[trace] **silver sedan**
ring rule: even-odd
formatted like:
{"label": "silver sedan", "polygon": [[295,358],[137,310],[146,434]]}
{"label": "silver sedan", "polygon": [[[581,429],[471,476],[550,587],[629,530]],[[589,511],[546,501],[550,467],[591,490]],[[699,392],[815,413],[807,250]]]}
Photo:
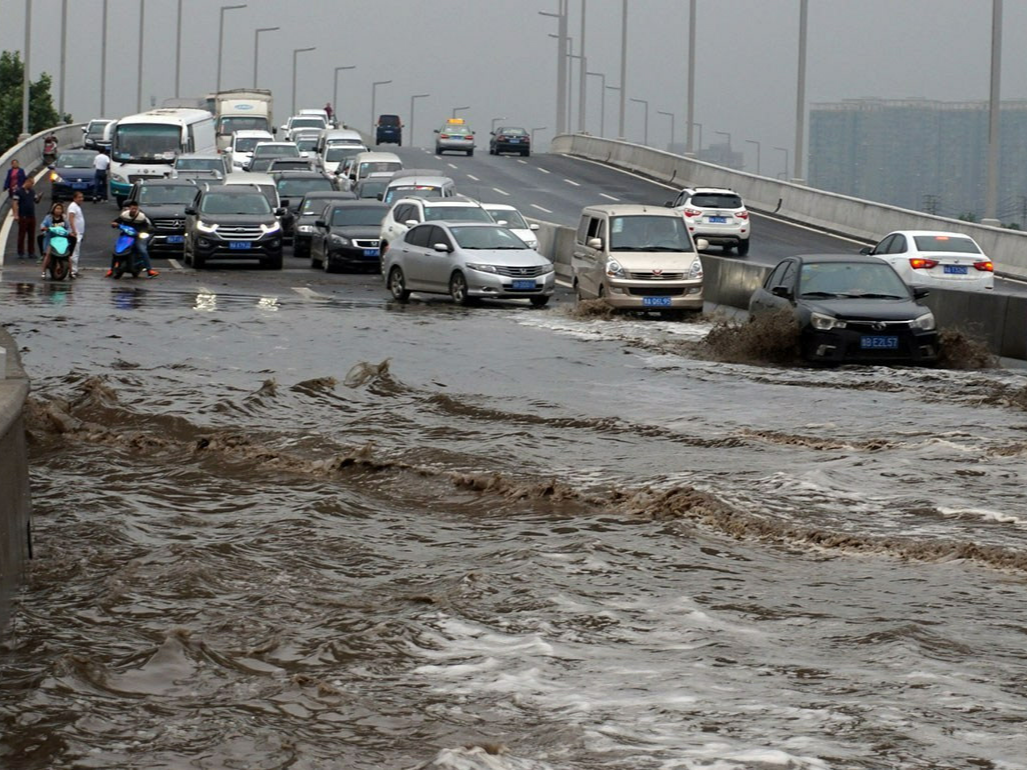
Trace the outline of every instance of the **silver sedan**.
{"label": "silver sedan", "polygon": [[471,305],[482,299],[528,299],[532,306],[541,307],[547,304],[555,288],[555,272],[552,262],[531,248],[507,228],[492,223],[430,222],[411,227],[398,242],[390,247],[384,258],[383,273],[388,288],[394,299],[405,303],[412,292],[447,294],[458,304]]}

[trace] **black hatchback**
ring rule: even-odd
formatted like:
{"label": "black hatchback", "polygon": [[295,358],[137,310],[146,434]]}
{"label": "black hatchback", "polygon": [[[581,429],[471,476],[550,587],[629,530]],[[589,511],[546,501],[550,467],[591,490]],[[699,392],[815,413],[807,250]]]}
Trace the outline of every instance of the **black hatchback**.
{"label": "black hatchback", "polygon": [[787,309],[794,315],[800,327],[802,356],[808,361],[835,363],[932,363],[938,359],[939,345],[935,319],[931,310],[915,301],[927,295],[926,290],[911,290],[889,264],[875,257],[847,255],[802,255],[788,258],[779,263],[750,298],[749,311],[752,317]]}

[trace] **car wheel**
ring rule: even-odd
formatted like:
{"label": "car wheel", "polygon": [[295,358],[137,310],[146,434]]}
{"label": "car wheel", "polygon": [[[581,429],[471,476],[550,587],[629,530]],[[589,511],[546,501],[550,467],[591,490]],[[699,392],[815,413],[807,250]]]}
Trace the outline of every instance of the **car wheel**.
{"label": "car wheel", "polygon": [[280,252],[276,255],[268,258],[262,263],[262,267],[269,270],[281,270],[283,266],[282,254]]}
{"label": "car wheel", "polygon": [[441,155],[442,153],[442,149],[436,146],[435,150],[435,154],[437,155]]}
{"label": "car wheel", "polygon": [[470,297],[466,279],[462,273],[458,272],[454,272],[451,277],[449,284],[449,292],[451,297],[456,304],[467,306],[473,304],[472,298]]}
{"label": "car wheel", "polygon": [[551,297],[544,295],[531,297],[530,296],[529,300],[532,306],[536,308],[540,308],[545,307],[548,303]]}
{"label": "car wheel", "polygon": [[725,257],[732,253],[733,247],[731,244],[724,244],[722,247],[722,253]]}
{"label": "car wheel", "polygon": [[522,157],[529,157],[530,155],[530,151],[528,150],[526,150],[521,152]]}
{"label": "car wheel", "polygon": [[323,269],[325,273],[336,273],[336,267],[332,261],[330,256],[326,253],[322,261]]}
{"label": "car wheel", "polygon": [[404,303],[409,300],[410,292],[405,286],[405,279],[401,268],[394,266],[390,271],[388,281],[388,287],[393,298],[399,302]]}
{"label": "car wheel", "polygon": [[741,256],[746,256],[749,251],[749,239],[740,241],[737,245],[737,253]]}
{"label": "car wheel", "polygon": [[473,148],[472,150],[468,150],[466,154],[469,157],[473,156],[474,152]]}
{"label": "car wheel", "polygon": [[198,255],[194,250],[192,257],[192,266],[196,269],[203,269],[205,266],[205,257]]}

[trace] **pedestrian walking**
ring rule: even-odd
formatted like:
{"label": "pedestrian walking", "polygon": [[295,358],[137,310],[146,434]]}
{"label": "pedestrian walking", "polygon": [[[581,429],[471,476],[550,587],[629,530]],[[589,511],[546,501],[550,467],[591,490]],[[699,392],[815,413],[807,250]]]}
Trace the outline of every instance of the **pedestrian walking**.
{"label": "pedestrian walking", "polygon": [[36,246],[36,205],[42,198],[41,194],[37,194],[34,189],[34,179],[29,176],[15,192],[12,199],[12,212],[18,224],[17,245],[17,259],[34,259]]}
{"label": "pedestrian walking", "polygon": [[94,188],[94,202],[98,200],[104,201],[108,201],[108,171],[110,164],[110,157],[106,154],[106,150],[101,149],[94,159],[93,166],[95,171]]}
{"label": "pedestrian walking", "polygon": [[21,169],[17,159],[11,160],[11,166],[4,176],[3,190],[7,193],[9,200],[13,197],[14,193],[24,182],[26,178],[25,170]]}
{"label": "pedestrian walking", "polygon": [[71,234],[75,238],[73,250],[71,256],[71,279],[77,279],[80,250],[85,233],[85,219],[80,204],[84,199],[84,195],[80,190],[73,193],[72,203],[68,206],[67,213]]}

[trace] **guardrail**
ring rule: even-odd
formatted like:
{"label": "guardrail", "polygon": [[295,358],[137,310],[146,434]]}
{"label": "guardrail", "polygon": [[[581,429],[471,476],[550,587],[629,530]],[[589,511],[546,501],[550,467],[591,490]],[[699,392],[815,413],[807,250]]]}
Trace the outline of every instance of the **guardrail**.
{"label": "guardrail", "polygon": [[1027,232],[1006,229],[935,216],[734,170],[640,145],[580,134],[555,136],[549,152],[567,154],[603,162],[681,187],[693,185],[727,187],[736,190],[754,211],[817,227],[826,231],[873,243],[891,231],[907,229],[944,230],[964,233],[974,238],[995,264],[998,275],[1027,280]]}

